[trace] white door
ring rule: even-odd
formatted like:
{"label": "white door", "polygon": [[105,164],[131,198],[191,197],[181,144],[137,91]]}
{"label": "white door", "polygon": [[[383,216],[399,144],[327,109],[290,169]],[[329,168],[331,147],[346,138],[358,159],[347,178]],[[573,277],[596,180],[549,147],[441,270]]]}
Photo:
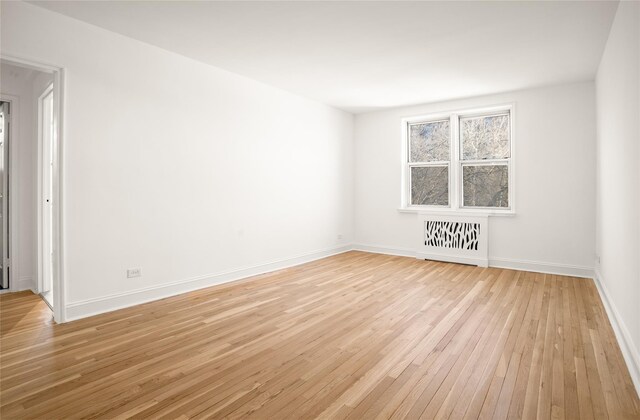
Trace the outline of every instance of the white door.
{"label": "white door", "polygon": [[53,277],[52,260],[53,262],[52,254],[53,250],[52,241],[53,237],[52,232],[52,201],[53,195],[52,180],[53,158],[53,140],[54,126],[53,103],[53,90],[51,86],[40,98],[41,121],[42,155],[42,205],[42,272],[40,289],[40,293],[46,294],[52,290]]}
{"label": "white door", "polygon": [[3,290],[9,288],[9,243],[8,239],[9,235],[8,191],[9,183],[8,175],[9,153],[9,143],[10,103],[1,101],[0,106],[0,202],[0,233],[1,237],[0,246],[0,286]]}

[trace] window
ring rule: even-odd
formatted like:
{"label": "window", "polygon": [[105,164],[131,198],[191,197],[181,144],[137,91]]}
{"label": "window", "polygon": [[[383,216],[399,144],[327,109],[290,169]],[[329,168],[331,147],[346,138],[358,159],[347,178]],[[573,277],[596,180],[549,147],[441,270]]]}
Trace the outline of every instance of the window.
{"label": "window", "polygon": [[512,169],[512,110],[510,106],[497,108],[459,112],[407,119],[403,121],[406,152],[404,174],[405,183],[403,204],[404,208],[506,212],[513,212]]}
{"label": "window", "polygon": [[426,205],[449,206],[450,141],[451,135],[450,123],[448,119],[439,121],[423,122],[408,125],[409,149],[409,162],[411,185],[411,204]]}

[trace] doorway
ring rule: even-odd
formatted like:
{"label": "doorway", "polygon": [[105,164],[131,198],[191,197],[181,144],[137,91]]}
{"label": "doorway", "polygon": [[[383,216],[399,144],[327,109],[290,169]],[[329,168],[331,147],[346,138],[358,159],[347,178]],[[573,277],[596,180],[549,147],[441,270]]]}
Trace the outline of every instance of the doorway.
{"label": "doorway", "polygon": [[[6,181],[9,191],[20,192],[12,196],[0,191],[2,222],[0,228],[2,239],[0,253],[12,257],[5,277],[5,264],[2,264],[0,283],[6,287],[3,292],[16,292],[28,290],[40,295],[53,312],[53,318],[57,323],[65,322],[64,284],[62,274],[62,209],[61,162],[63,69],[4,55],[0,57],[2,85],[1,101],[10,101],[9,130],[3,129],[5,135],[0,146],[0,165],[3,152],[10,146],[9,165],[0,166],[0,190]],[[0,262],[4,262],[6,257],[2,255]],[[8,244],[5,252],[5,237]],[[11,175],[6,171],[11,168]]]}
{"label": "doorway", "polygon": [[0,234],[1,238],[0,243],[0,290],[6,291],[10,289],[10,275],[9,266],[10,262],[9,233],[9,176],[9,156],[10,128],[11,112],[10,114],[11,103],[7,101],[0,101]]}

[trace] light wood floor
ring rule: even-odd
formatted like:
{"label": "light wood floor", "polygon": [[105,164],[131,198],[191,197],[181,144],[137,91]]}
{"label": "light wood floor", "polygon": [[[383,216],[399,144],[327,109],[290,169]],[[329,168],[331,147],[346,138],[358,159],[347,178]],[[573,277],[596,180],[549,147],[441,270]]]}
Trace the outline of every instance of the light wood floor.
{"label": "light wood floor", "polygon": [[22,418],[223,418],[292,419],[317,417],[361,419],[390,418],[526,418],[639,419],[640,404],[592,280],[498,269],[489,269],[356,252],[350,252],[309,264],[62,325],[53,325],[46,304],[29,292],[1,296],[0,413],[3,419]]}

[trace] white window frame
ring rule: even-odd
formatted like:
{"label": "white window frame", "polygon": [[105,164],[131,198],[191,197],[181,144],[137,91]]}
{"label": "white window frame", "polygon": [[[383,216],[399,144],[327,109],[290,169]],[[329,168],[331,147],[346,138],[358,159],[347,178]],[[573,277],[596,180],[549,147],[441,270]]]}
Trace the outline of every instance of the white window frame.
{"label": "white window frame", "polygon": [[[402,135],[402,183],[400,212],[424,212],[444,214],[449,213],[462,214],[515,215],[515,142],[515,104],[505,104],[488,107],[465,109],[403,118],[401,127]],[[486,116],[505,114],[510,114],[510,159],[462,160],[461,155],[460,119],[477,116]],[[506,164],[508,169],[508,197],[509,207],[500,208],[494,207],[463,207],[463,193],[462,174],[463,166],[496,165]],[[450,160],[446,162],[410,163],[409,126],[414,124],[440,121],[450,119],[451,136],[450,141]],[[449,168],[449,206],[423,205],[411,205],[411,168],[425,166],[442,166],[447,164]]]}
{"label": "white window frame", "polygon": [[415,167],[441,167],[446,166],[448,170],[448,205],[446,206],[435,205],[431,206],[417,206],[415,207],[436,208],[448,208],[451,206],[452,176],[452,159],[451,159],[453,151],[451,148],[452,139],[450,137],[450,156],[449,160],[445,161],[414,162],[410,162],[411,149],[410,147],[409,136],[410,126],[425,123],[435,123],[449,120],[451,131],[451,122],[448,116],[445,116],[441,118],[431,118],[426,120],[412,121],[408,121],[405,126],[405,135],[407,139],[406,144],[407,152],[405,157],[405,161],[407,166],[408,186],[408,200],[407,205],[411,207],[411,169]]}

